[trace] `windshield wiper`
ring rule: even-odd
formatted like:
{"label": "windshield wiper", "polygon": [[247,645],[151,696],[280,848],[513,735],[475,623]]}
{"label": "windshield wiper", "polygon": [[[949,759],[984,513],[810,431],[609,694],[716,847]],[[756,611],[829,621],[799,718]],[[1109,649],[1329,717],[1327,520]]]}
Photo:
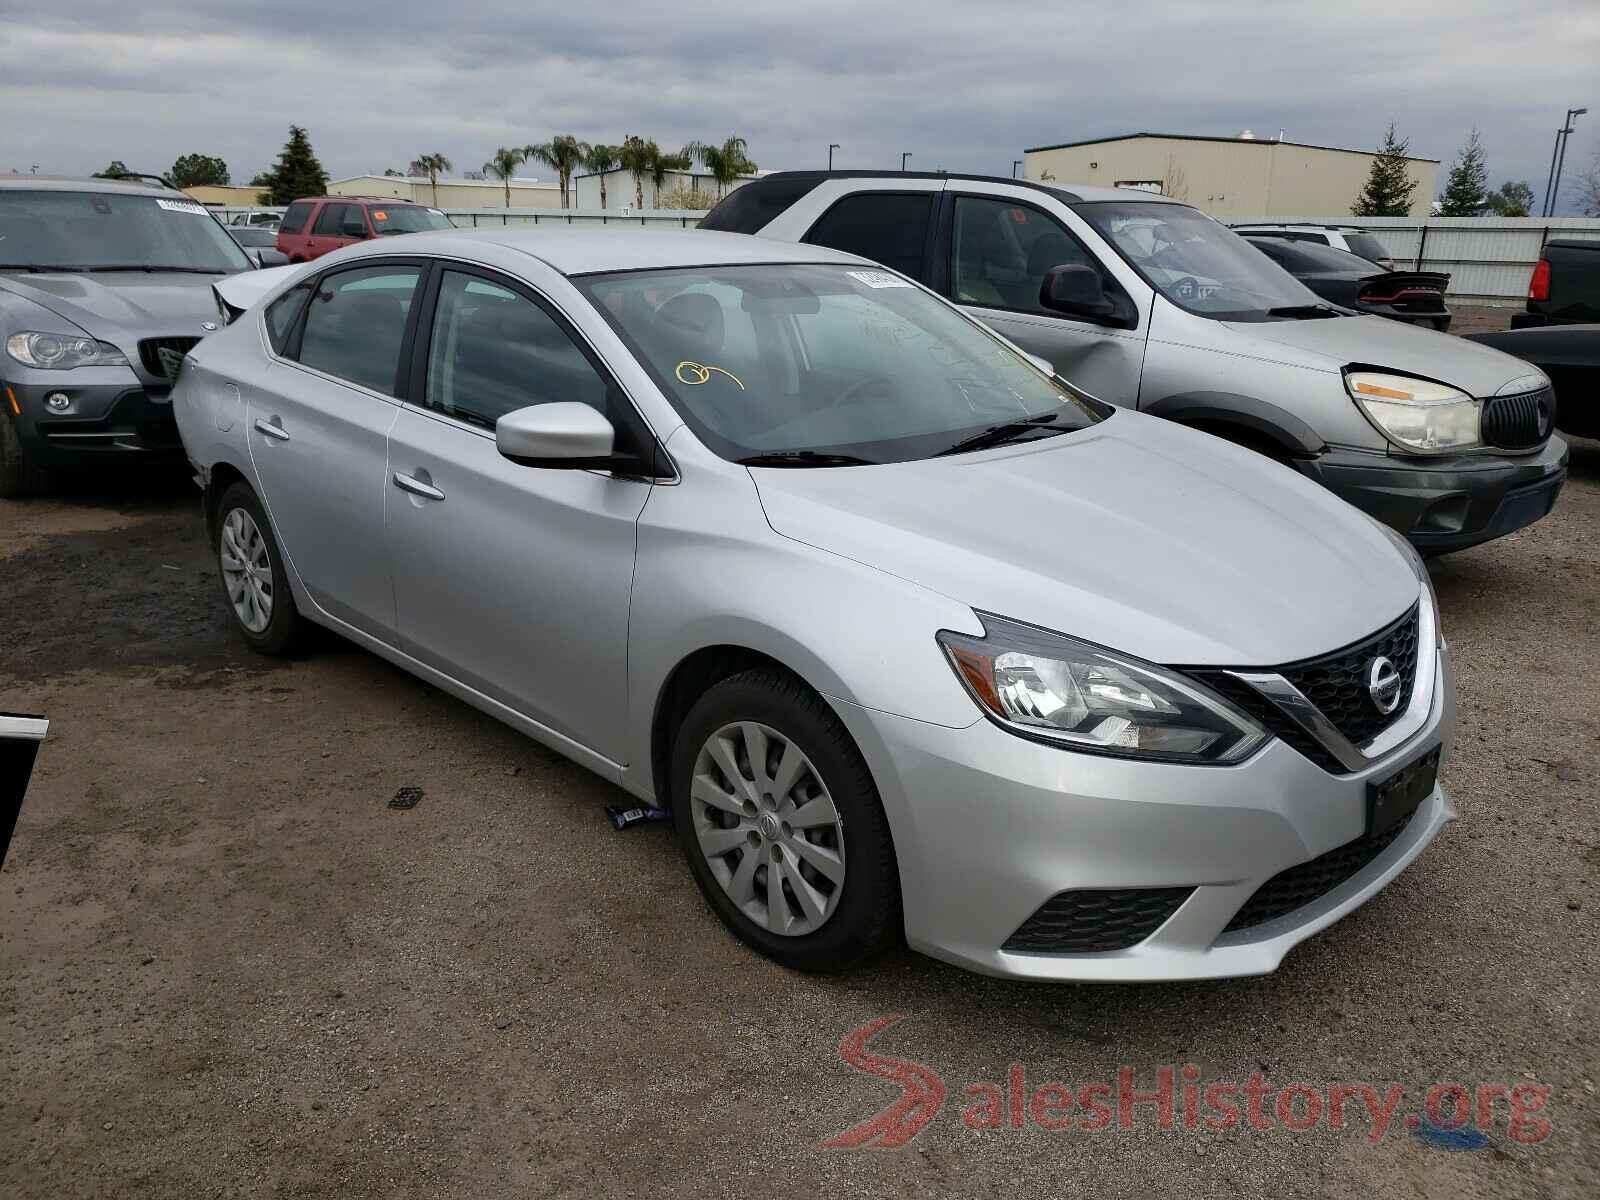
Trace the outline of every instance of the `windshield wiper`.
{"label": "windshield wiper", "polygon": [[75,266],[51,264],[0,263],[0,270],[13,270],[37,273],[83,272],[84,268]]}
{"label": "windshield wiper", "polygon": [[937,456],[946,456],[1000,445],[1017,440],[1023,435],[1031,432],[1040,431],[1053,434],[1069,432],[1065,429],[1054,429],[1048,428],[1059,418],[1059,413],[1052,412],[1037,417],[1015,420],[993,425],[961,440],[940,452]]}
{"label": "windshield wiper", "polygon": [[1348,315],[1346,311],[1326,304],[1305,304],[1273,307],[1266,310],[1267,316],[1278,316],[1296,319],[1320,319]]}
{"label": "windshield wiper", "polygon": [[761,453],[735,460],[740,465],[774,467],[825,467],[867,465],[879,465],[876,461],[852,455],[803,450]]}
{"label": "windshield wiper", "polygon": [[71,269],[94,273],[131,272],[160,273],[195,273],[213,275],[223,275],[231,273],[225,268],[207,268],[153,264],[117,264],[115,265],[97,265]]}

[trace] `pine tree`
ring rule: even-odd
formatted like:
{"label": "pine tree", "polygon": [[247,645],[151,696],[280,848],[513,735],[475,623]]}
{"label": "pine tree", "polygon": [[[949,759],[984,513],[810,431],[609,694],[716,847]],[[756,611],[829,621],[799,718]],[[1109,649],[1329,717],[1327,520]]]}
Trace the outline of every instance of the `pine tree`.
{"label": "pine tree", "polygon": [[1485,157],[1478,130],[1473,129],[1450,171],[1440,200],[1439,215],[1450,217],[1468,217],[1480,215],[1486,207],[1487,170]]}
{"label": "pine tree", "polygon": [[305,129],[298,126],[290,126],[288,139],[275,166],[269,174],[272,205],[286,205],[303,197],[324,195],[327,189],[328,179],[326,172],[314,154]]}
{"label": "pine tree", "polygon": [[1373,162],[1367,181],[1351,210],[1355,216],[1409,216],[1412,195],[1418,183],[1407,175],[1409,139],[1398,139],[1392,122]]}

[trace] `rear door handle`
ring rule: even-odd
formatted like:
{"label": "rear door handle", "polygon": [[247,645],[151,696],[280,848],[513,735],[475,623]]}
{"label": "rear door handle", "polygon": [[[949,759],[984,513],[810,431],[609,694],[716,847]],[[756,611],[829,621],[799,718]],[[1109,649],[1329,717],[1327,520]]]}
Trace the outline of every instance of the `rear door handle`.
{"label": "rear door handle", "polygon": [[278,418],[274,417],[270,420],[262,419],[255,419],[254,424],[255,430],[265,436],[274,440],[283,441],[290,440],[290,435],[282,426]]}
{"label": "rear door handle", "polygon": [[405,491],[435,501],[443,501],[446,497],[443,491],[435,487],[430,483],[400,472],[394,472],[393,481],[396,486]]}

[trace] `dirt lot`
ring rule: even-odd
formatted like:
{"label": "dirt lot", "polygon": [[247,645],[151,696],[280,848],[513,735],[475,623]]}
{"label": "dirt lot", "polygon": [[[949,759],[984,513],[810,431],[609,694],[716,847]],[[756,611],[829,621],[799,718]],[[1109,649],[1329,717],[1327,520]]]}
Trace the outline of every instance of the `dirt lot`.
{"label": "dirt lot", "polygon": [[[52,730],[0,884],[0,1197],[41,1197],[850,1195],[1589,1196],[1600,1194],[1600,1006],[1595,973],[1600,853],[1600,443],[1575,443],[1571,480],[1554,515],[1528,531],[1435,564],[1446,630],[1460,666],[1461,744],[1445,775],[1463,816],[1394,886],[1261,979],[1176,986],[1042,987],[985,980],[901,951],[846,979],[802,978],[755,957],[723,933],[696,893],[671,838],[658,826],[614,834],[601,812],[621,794],[459,703],[338,641],[287,665],[253,658],[232,641],[189,490],[0,504],[0,706],[47,712]],[[1356,1101],[1343,1129],[1189,1129],[1161,1129],[1152,1104],[1139,1105],[1132,1128],[1058,1130],[966,1127],[967,1085],[1006,1082],[1013,1063],[1035,1084],[1115,1084],[1123,1066],[1149,1091],[1161,1066],[1192,1064],[1210,1082],[1401,1085],[1406,1091],[1381,1139]],[[917,1139],[898,1148],[828,1149],[818,1144],[894,1100],[896,1085],[841,1062],[840,1039],[878,1017],[897,1016],[871,1048],[926,1065],[947,1087],[943,1108]],[[1547,1085],[1548,1103],[1512,1136],[1503,1097],[1487,1145],[1462,1151],[1420,1117],[1429,1086]],[[426,789],[414,811],[385,807],[402,785]]]}

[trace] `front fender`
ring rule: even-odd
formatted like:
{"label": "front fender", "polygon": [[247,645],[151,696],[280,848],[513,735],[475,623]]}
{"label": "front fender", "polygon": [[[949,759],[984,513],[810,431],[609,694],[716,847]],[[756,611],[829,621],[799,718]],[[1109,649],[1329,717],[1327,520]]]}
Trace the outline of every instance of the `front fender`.
{"label": "front fender", "polygon": [[1252,396],[1222,391],[1191,391],[1171,394],[1142,407],[1142,411],[1186,424],[1226,425],[1269,439],[1291,454],[1304,457],[1320,454],[1327,448],[1325,439],[1305,421],[1279,406]]}

